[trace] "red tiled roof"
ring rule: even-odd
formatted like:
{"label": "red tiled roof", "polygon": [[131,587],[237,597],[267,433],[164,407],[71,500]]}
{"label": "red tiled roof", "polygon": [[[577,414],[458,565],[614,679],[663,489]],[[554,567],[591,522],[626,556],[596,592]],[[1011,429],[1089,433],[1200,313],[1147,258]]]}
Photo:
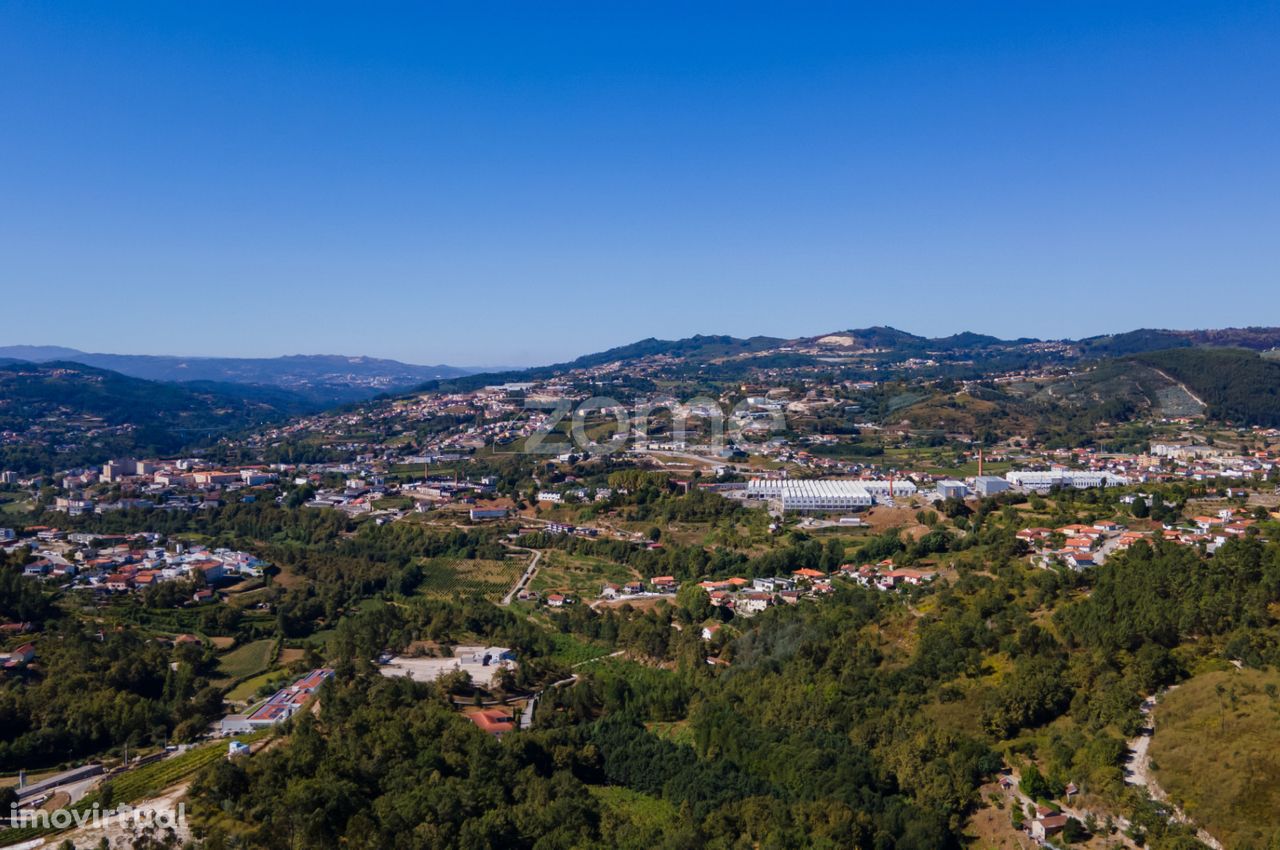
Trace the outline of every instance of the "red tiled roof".
{"label": "red tiled roof", "polygon": [[499,734],[515,730],[515,723],[509,711],[498,709],[487,709],[467,715],[468,719],[483,731],[489,734]]}

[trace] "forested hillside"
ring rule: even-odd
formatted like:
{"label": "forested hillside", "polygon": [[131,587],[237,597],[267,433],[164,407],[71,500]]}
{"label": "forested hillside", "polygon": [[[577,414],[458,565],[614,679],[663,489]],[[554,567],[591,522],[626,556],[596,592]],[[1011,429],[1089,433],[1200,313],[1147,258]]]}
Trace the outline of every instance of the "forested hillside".
{"label": "forested hillside", "polygon": [[146,381],[74,363],[31,364],[18,362],[0,366],[0,430],[12,432],[0,450],[0,467],[25,471],[51,470],[84,464],[95,465],[113,457],[170,453],[186,447],[211,443],[224,433],[310,409],[296,395],[277,389],[197,382],[181,384]]}
{"label": "forested hillside", "polygon": [[[578,670],[576,684],[544,693],[535,729],[502,746],[448,714],[445,688],[384,681],[367,666],[371,651],[426,632],[436,639],[469,633],[530,648],[527,626],[506,615],[482,616],[479,606],[447,617],[437,603],[378,606],[344,622],[337,643],[339,674],[325,693],[323,715],[298,722],[288,743],[247,763],[222,764],[196,787],[216,848],[240,839],[256,846],[517,847],[851,847],[932,850],[962,846],[971,813],[986,802],[978,789],[1006,765],[1020,771],[1025,792],[1046,801],[1060,796],[1069,782],[1088,788],[1092,799],[1120,800],[1130,833],[1157,850],[1197,848],[1193,837],[1123,785],[1124,742],[1140,728],[1142,698],[1227,658],[1258,667],[1280,662],[1275,604],[1280,601],[1280,547],[1251,539],[1230,543],[1209,559],[1192,548],[1140,544],[1089,574],[1027,569],[1014,536],[1015,513],[984,502],[963,541],[944,534],[933,546],[907,545],[893,533],[870,539],[865,552],[845,553],[809,540],[733,567],[748,574],[897,553],[902,563],[947,549],[959,575],[953,584],[912,594],[909,600],[846,585],[820,603],[778,607],[748,621],[734,620],[734,638],[707,646],[694,627],[711,610],[695,586],[675,606],[635,612],[581,608],[557,616],[562,632],[625,649],[632,660],[609,660]],[[642,569],[671,569],[679,556],[669,554]],[[545,677],[568,677],[571,670],[537,666]],[[713,650],[728,666],[706,664]]]}
{"label": "forested hillside", "polygon": [[1254,352],[1241,349],[1195,348],[1153,352],[1136,356],[1136,360],[1159,369],[1184,384],[1205,402],[1212,417],[1242,425],[1280,426],[1280,362],[1264,358]]}

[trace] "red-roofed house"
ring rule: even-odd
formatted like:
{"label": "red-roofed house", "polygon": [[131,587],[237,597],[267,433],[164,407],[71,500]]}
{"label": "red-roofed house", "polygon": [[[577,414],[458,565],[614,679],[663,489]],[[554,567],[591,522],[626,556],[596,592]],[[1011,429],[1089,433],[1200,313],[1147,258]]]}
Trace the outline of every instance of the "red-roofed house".
{"label": "red-roofed house", "polygon": [[1060,832],[1064,829],[1069,819],[1067,815],[1058,814],[1040,817],[1031,823],[1031,838],[1043,843],[1047,838]]}
{"label": "red-roofed house", "polygon": [[488,734],[499,737],[508,732],[514,731],[516,727],[515,721],[509,710],[494,708],[472,713],[467,715],[468,719],[480,729]]}
{"label": "red-roofed house", "polygon": [[3,668],[7,670],[15,670],[25,666],[35,659],[35,645],[32,643],[27,643],[12,651],[4,660]]}
{"label": "red-roofed house", "polygon": [[735,609],[744,615],[749,615],[763,611],[771,605],[772,601],[772,596],[768,593],[745,593],[738,598]]}

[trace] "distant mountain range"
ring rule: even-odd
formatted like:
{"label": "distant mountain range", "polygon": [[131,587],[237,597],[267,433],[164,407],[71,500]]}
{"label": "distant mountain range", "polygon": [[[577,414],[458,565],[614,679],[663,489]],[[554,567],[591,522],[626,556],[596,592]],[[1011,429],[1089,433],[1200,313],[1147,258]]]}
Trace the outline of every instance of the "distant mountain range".
{"label": "distant mountain range", "polygon": [[852,377],[861,366],[880,376],[894,372],[897,364],[914,359],[933,361],[933,365],[908,364],[913,375],[972,379],[990,373],[1190,347],[1220,347],[1266,351],[1280,348],[1280,328],[1267,327],[1190,330],[1143,329],[1076,340],[1005,339],[969,332],[931,339],[884,325],[790,339],[762,336],[744,338],[722,335],[701,335],[675,340],[650,338],[556,364],[526,369],[479,372],[424,382],[416,391],[431,391],[442,388],[464,391],[498,383],[544,380],[567,371],[596,368],[611,363],[629,364],[644,361],[671,363],[671,371],[733,379],[753,368],[791,368],[843,364]]}
{"label": "distant mountain range", "polygon": [[423,366],[363,356],[319,355],[297,355],[272,358],[192,357],[89,353],[62,346],[0,346],[0,359],[39,363],[72,362],[151,381],[186,382],[206,381],[279,388],[297,394],[302,400],[315,406],[324,406],[360,400],[382,393],[403,390],[430,380],[464,376],[478,370],[445,365]]}
{"label": "distant mountain range", "polygon": [[[464,391],[498,383],[537,381],[621,363],[633,389],[642,392],[662,381],[725,388],[748,382],[817,378],[834,382],[903,380],[912,389],[884,399],[881,419],[948,431],[978,431],[990,417],[1023,422],[1026,431],[1047,439],[1095,420],[1123,420],[1148,413],[1170,416],[1197,414],[1241,424],[1280,425],[1280,327],[1184,331],[1146,329],[1079,340],[1002,339],[970,332],[931,339],[884,326],[800,338],[700,336],[677,340],[648,339],[545,367],[482,373],[452,366],[418,366],[367,357],[297,356],[265,359],[93,354],[61,347],[0,346],[0,429],[13,437],[0,452],[0,467],[29,470],[63,468],[116,456],[172,452],[204,446],[236,431],[386,394],[443,390]],[[1015,378],[996,386],[981,379],[1060,366],[1062,378],[1034,383]],[[962,381],[974,386],[958,397]]]}
{"label": "distant mountain range", "polygon": [[450,387],[463,389],[508,381],[541,380],[563,372],[656,358],[698,367],[715,364],[729,374],[734,364],[793,366],[831,362],[831,358],[857,356],[880,367],[905,358],[936,358],[950,374],[1019,368],[1059,360],[1093,359],[1188,347],[1232,347],[1263,351],[1280,347],[1280,328],[1257,327],[1202,330],[1146,329],[1074,340],[1005,339],[966,331],[933,339],[882,325],[791,339],[763,336],[741,338],[725,335],[700,335],[674,340],[650,338],[552,365],[522,369],[482,369],[442,365],[413,365],[393,360],[359,356],[325,355],[296,355],[271,358],[200,357],[92,353],[59,346],[0,346],[0,361],[73,362],[146,380],[166,382],[209,382],[277,388],[296,394],[302,404],[321,407],[358,401],[381,394]]}

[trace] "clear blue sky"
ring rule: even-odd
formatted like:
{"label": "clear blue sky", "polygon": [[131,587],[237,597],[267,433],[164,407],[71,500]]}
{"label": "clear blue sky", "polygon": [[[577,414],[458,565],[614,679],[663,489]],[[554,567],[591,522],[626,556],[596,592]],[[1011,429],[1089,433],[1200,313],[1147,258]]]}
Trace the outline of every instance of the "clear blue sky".
{"label": "clear blue sky", "polygon": [[708,333],[805,335],[881,323],[935,336],[966,329],[1003,335],[1076,336],[1145,326],[1190,327],[1280,323],[1280,4],[1273,2],[754,3],[622,2],[297,3],[175,2],[77,3],[6,0],[0,7],[0,343],[63,344],[100,352],[201,354],[364,353],[423,363],[524,364],[547,362],[646,337]]}

